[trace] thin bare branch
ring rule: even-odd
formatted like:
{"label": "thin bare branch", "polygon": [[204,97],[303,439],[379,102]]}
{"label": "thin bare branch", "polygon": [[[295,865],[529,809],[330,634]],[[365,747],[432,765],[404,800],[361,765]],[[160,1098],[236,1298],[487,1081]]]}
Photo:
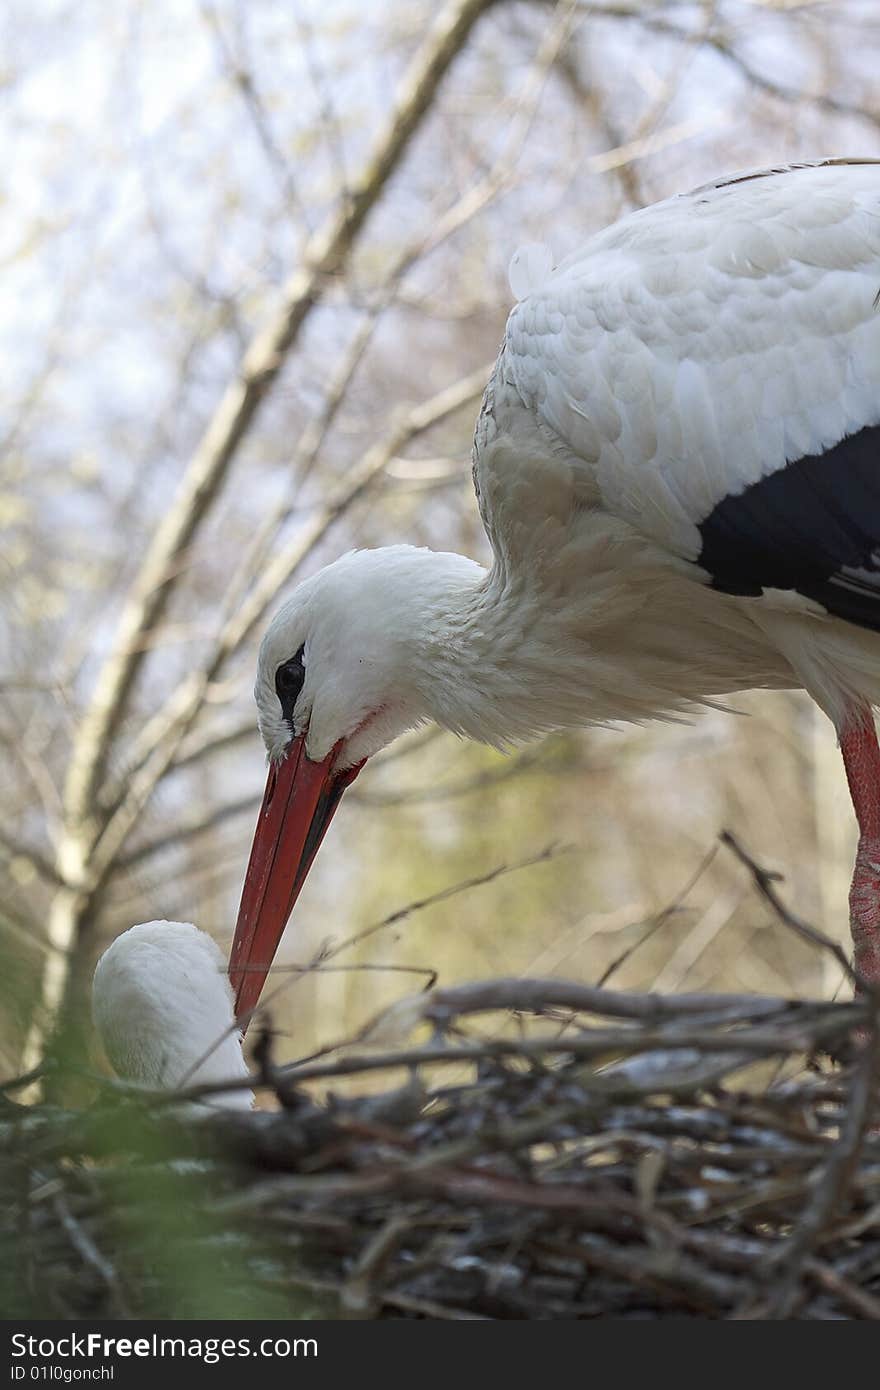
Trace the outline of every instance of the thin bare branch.
{"label": "thin bare branch", "polygon": [[252,589],[242,608],[227,621],[206,668],[192,674],[177,688],[154,723],[155,747],[149,758],[129,776],[124,795],[105,826],[90,854],[91,886],[99,885],[113,866],[124,843],[161,778],[169,768],[176,751],[200,709],[205,692],[227,658],[245,641],[278,593],[336,523],[355,505],[385,468],[387,459],[415,438],[480,396],[486,377],[486,367],[482,368],[412,409],[391,434],[368,451],[359,465],[348,474],[341,488],[320,509],[290,545],[278,552]]}
{"label": "thin bare branch", "polygon": [[28,865],[46,882],[57,887],[62,881],[53,864],[47,859],[43,853],[19,840],[6,829],[0,826],[0,846],[6,853],[8,857],[19,859]]}
{"label": "thin bare branch", "polygon": [[[387,119],[346,199],[322,230],[310,237],[300,266],[289,278],[275,307],[247,347],[184,472],[174,500],[160,522],[127,595],[109,652],[103,663],[72,746],[64,792],[64,825],[58,844],[57,870],[66,887],[55,895],[49,921],[49,939],[64,954],[76,944],[94,898],[141,807],[178,746],[173,740],[105,825],[97,797],[112,748],[145,657],[145,637],[157,627],[187,563],[188,552],[225,481],[232,464],[312,310],[347,263],[367,218],[393,175],[433,103],[444,76],[492,0],[447,0],[409,65]],[[39,1054],[45,1022],[55,1016],[63,1000],[68,976],[61,957],[51,957],[43,977],[40,1000],[24,1054],[29,1063]]]}
{"label": "thin bare branch", "polygon": [[127,853],[117,857],[115,866],[118,871],[125,871],[170,848],[178,849],[186,845],[193,839],[215,829],[229,820],[254,811],[259,807],[261,795],[248,794],[216,807],[209,812],[200,812],[197,816],[177,822],[173,829],[137,845]]}
{"label": "thin bare branch", "polygon": [[792,912],[784,903],[775,888],[779,875],[761,867],[742,846],[732,832],[724,830],[719,837],[722,844],[728,846],[749,871],[760,893],[770,905],[778,919],[805,941],[831,954],[849,979],[867,994],[876,993],[876,987],[862,979],[839,944]]}
{"label": "thin bare branch", "polygon": [[[813,92],[779,82],[754,68],[722,33],[710,28],[699,34],[699,41],[712,49],[738,70],[750,85],[771,97],[787,104],[812,105],[831,114],[858,119],[876,127],[880,126],[880,112],[823,92]],[[694,42],[694,33],[681,25],[650,12],[650,8],[608,4],[596,6],[589,4],[589,13],[593,16],[632,21],[651,31],[687,43]],[[580,9],[588,8],[579,4]]]}
{"label": "thin bare branch", "polygon": [[277,308],[253,338],[182,479],[177,496],[156,531],[124,607],[112,648],[100,673],[71,756],[65,800],[71,821],[88,823],[92,817],[95,791],[143,658],[142,638],[161,618],[192,539],[226,477],[227,471],[310,313],[325,291],[327,280],[340,272],[368,215],[403,156],[432,103],[443,77],[492,0],[451,0],[443,8],[407,71],[392,111],[349,198],[326,227],[309,241],[301,266],[287,283]]}

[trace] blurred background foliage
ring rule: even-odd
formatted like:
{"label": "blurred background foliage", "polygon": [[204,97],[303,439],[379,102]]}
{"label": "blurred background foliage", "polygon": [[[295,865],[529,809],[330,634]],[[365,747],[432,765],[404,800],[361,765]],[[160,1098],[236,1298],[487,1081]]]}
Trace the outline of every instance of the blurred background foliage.
{"label": "blurred background foliage", "polygon": [[[557,260],[619,214],[735,169],[833,153],[880,154],[877,66],[880,20],[874,0],[630,0],[593,3],[300,0],[8,0],[1,13],[3,374],[0,380],[0,875],[0,1069],[11,1075],[38,1059],[59,1009],[76,1022],[98,950],[131,922],[163,917],[193,920],[228,945],[265,769],[250,693],[259,631],[291,583],[350,547],[402,540],[488,556],[470,484],[469,443],[480,390],[511,304],[506,265],[522,242],[548,242]],[[786,876],[792,904],[834,936],[847,942],[846,893],[854,837],[830,727],[796,695],[742,697],[687,724],[589,731],[502,756],[421,730],[374,761],[347,797],[285,941],[281,961],[304,963],[409,903],[558,843],[559,855],[423,909],[354,944],[335,964],[433,968],[445,982],[488,974],[556,973],[638,987],[834,993],[839,973],[772,924],[737,866],[721,852],[706,863],[723,824]],[[420,979],[383,969],[294,974],[270,1006],[281,1058],[293,1058],[346,1033]],[[262,333],[311,275],[294,333],[251,372]],[[403,131],[403,108],[445,22],[444,71]],[[227,454],[195,510],[186,482],[226,429]],[[249,390],[257,405],[233,439],[228,414]],[[399,136],[393,167],[377,170],[371,152]],[[182,519],[193,523],[163,555],[157,538]],[[322,234],[343,227],[333,258],[321,261]]]}

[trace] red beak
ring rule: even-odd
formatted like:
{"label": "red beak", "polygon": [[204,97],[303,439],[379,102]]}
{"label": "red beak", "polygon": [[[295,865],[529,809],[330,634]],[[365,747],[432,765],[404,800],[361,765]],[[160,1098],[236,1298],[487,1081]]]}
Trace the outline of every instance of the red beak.
{"label": "red beak", "polygon": [[271,765],[251,849],[229,962],[229,977],[235,992],[235,1012],[244,1032],[255,1008],[283,932],[319,847],[344,792],[360,771],[363,762],[338,774],[332,770],[340,749],[339,743],[322,762],[312,762],[305,753],[305,734],[293,738],[281,763]]}

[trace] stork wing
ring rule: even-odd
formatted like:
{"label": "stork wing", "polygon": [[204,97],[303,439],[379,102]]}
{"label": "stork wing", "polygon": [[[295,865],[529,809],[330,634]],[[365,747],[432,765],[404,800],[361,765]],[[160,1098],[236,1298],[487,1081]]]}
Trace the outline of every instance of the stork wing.
{"label": "stork wing", "polygon": [[[498,555],[515,548],[515,538],[558,503],[551,489],[568,486],[568,505],[618,518],[672,554],[701,566],[693,575],[731,593],[759,595],[765,587],[796,589],[843,618],[880,628],[880,161],[834,161],[738,176],[633,214],[595,237],[514,307],[475,439],[475,477],[484,523]],[[537,460],[524,471],[524,456]]]}

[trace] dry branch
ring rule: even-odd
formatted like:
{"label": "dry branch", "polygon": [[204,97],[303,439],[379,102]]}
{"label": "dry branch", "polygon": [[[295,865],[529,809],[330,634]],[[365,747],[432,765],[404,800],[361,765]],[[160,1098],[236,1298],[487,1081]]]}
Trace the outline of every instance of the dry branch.
{"label": "dry branch", "polygon": [[491,0],[454,0],[443,8],[402,81],[398,97],[362,173],[333,219],[307,244],[302,265],[288,281],[278,305],[248,346],[237,374],[223,396],[182,479],[178,494],[155,534],[123,610],[113,647],[101,672],[72,752],[65,802],[70,816],[87,823],[93,811],[94,794],[143,657],[142,638],[160,619],[189,546],[259,408],[270,391],[309,313],[325,292],[328,279],[342,270],[368,215],[393,174],[432,103],[442,79]]}
{"label": "dry branch", "polygon": [[[277,1316],[483,1318],[704,1317],[877,1318],[880,1308],[880,1142],[864,1130],[877,1094],[861,1064],[853,1077],[797,1067],[864,1019],[868,1006],[728,995],[668,997],[612,993],[562,980],[485,980],[422,995],[420,1018],[434,1027],[434,1042],[371,1054],[362,1043],[354,1055],[290,1069],[274,1066],[269,1036],[260,1040],[257,1086],[282,1106],[277,1112],[196,1114],[107,1082],[102,1102],[83,1114],[11,1105],[0,1110],[0,1225],[16,1235],[9,1259],[26,1259],[44,1307],[55,1307],[60,1290],[71,1303],[67,1316],[139,1316],[145,1306],[175,1317],[173,1281],[124,1242],[125,1229],[161,1229],[174,1264],[220,1274],[226,1299],[256,1285],[281,1299]],[[403,1088],[362,1094],[353,1085],[331,1096],[315,1086],[390,1067],[410,1076]],[[515,1009],[517,1028],[492,1039],[469,1027],[471,1014],[488,1010],[502,1019]],[[742,1068],[752,1057],[788,1055],[789,1072],[770,1084]],[[790,1309],[779,1310],[780,1270],[795,1277]],[[569,1036],[557,1032],[559,1009],[570,1014]],[[208,1094],[204,1086],[179,1093],[191,1099]]]}
{"label": "dry branch", "polygon": [[288,546],[278,551],[253,586],[244,604],[225,621],[208,661],[177,687],[150,725],[150,738],[145,740],[143,765],[130,769],[125,788],[92,849],[90,863],[93,889],[98,887],[116,863],[121,849],[159,782],[171,766],[177,750],[199,712],[208,688],[229,656],[236,652],[265,614],[267,607],[331,529],[360,499],[399,449],[479,396],[487,377],[487,367],[482,367],[406,413],[386,438],[370,448],[356,467],[349,471],[336,493],[316,513]]}
{"label": "dry branch", "polygon": [[[634,7],[614,4],[588,5],[578,4],[578,9],[596,17],[635,22],[645,29],[678,41],[685,45],[701,44],[711,49],[734,67],[751,87],[786,105],[811,105],[832,115],[853,118],[875,127],[880,126],[880,111],[834,96],[828,92],[812,91],[783,83],[755,68],[734,46],[730,39],[714,26],[702,24],[699,32],[652,13],[650,7]],[[549,0],[540,0],[540,4],[547,4]]]}
{"label": "dry branch", "polygon": [[321,300],[330,281],[345,267],[368,215],[389,182],[434,101],[443,78],[492,0],[448,0],[410,63],[387,121],[360,173],[327,226],[309,239],[300,268],[289,278],[276,307],[249,344],[183,476],[176,497],[158,527],[124,603],[116,634],[73,742],[64,791],[64,823],[57,848],[56,871],[64,886],[55,894],[49,914],[48,935],[57,951],[47,959],[33,1024],[23,1052],[26,1066],[40,1054],[47,1021],[66,1013],[67,958],[74,955],[97,894],[149,791],[168,764],[163,756],[108,823],[99,806],[100,783],[149,644],[145,640],[155,629],[186,566],[186,555],[227,476],[228,470],[314,306]]}
{"label": "dry branch", "polygon": [[863,980],[855,971],[848,957],[839,944],[792,912],[781,899],[774,886],[780,875],[761,867],[743,847],[731,831],[723,830],[720,837],[721,842],[729,847],[750,872],[758,890],[770,905],[780,922],[803,940],[831,954],[841,967],[846,977],[864,991],[873,992],[876,988]]}

